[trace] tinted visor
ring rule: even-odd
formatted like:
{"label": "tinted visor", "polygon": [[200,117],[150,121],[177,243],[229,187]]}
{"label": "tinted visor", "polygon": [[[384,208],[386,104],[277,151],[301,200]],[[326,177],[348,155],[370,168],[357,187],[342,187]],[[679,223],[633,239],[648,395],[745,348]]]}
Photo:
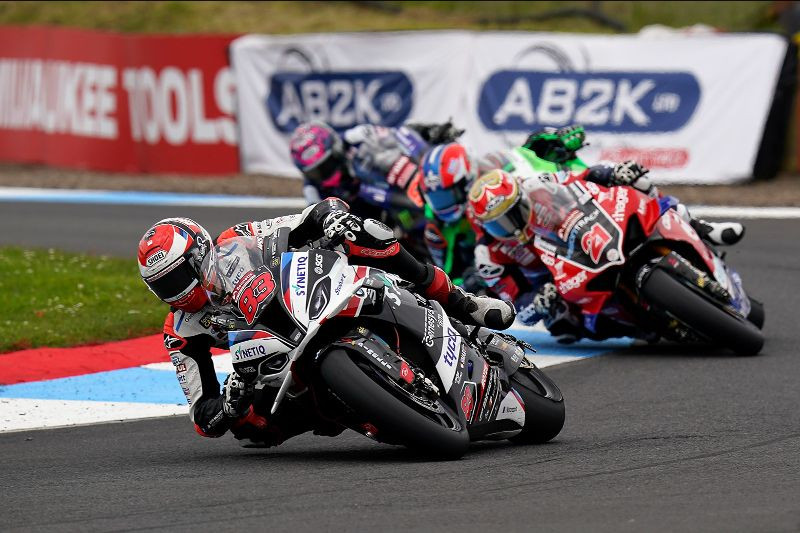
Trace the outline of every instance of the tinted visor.
{"label": "tinted visor", "polygon": [[315,166],[309,169],[303,171],[304,176],[311,181],[319,184],[331,177],[336,171],[341,170],[341,167],[339,158],[331,155]]}
{"label": "tinted visor", "polygon": [[189,265],[185,258],[181,258],[172,269],[164,273],[160,273],[144,280],[157,297],[168,303],[176,301],[188,294],[198,283],[198,275]]}
{"label": "tinted visor", "polygon": [[528,222],[530,212],[522,201],[517,201],[514,205],[509,208],[505,213],[493,220],[483,222],[483,226],[488,233],[494,237],[500,239],[513,239],[523,232]]}
{"label": "tinted visor", "polygon": [[467,198],[466,191],[461,187],[456,186],[450,188],[431,191],[425,191],[423,195],[426,201],[436,215],[446,222],[452,222],[447,218],[453,218],[454,213],[456,218],[459,217],[463,210],[459,208],[465,205]]}

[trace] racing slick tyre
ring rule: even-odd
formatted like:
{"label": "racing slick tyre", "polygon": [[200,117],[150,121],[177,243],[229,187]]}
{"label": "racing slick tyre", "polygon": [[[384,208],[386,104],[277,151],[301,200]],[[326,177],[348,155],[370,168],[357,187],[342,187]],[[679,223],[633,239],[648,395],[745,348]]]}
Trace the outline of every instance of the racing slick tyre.
{"label": "racing slick tyre", "polygon": [[[465,454],[469,445],[469,436],[466,428],[450,408],[437,400],[438,414],[410,400],[399,387],[392,387],[388,382],[388,376],[384,377],[367,362],[363,367],[354,361],[346,350],[334,349],[325,356],[320,367],[321,377],[333,392],[337,396],[362,419],[377,429],[376,439],[401,444],[424,454],[447,459],[457,459]],[[361,356],[354,354],[355,361]]]}
{"label": "racing slick tyre", "polygon": [[565,420],[565,406],[562,394],[556,385],[538,368],[520,368],[511,378],[512,388],[523,398],[525,413],[525,422],[522,432],[508,439],[518,444],[535,444],[548,442],[557,436],[563,427]]}
{"label": "racing slick tyre", "polygon": [[751,307],[750,313],[748,314],[747,319],[749,321],[753,324],[760,329],[762,329],[765,321],[765,312],[764,308],[763,303],[752,298],[748,296],[750,301]]}
{"label": "racing slick tyre", "polygon": [[738,318],[720,308],[661,269],[654,269],[642,285],[641,292],[649,302],[666,311],[690,328],[720,345],[728,348],[740,355],[755,355],[760,351],[764,343],[764,337],[754,324],[744,319]]}

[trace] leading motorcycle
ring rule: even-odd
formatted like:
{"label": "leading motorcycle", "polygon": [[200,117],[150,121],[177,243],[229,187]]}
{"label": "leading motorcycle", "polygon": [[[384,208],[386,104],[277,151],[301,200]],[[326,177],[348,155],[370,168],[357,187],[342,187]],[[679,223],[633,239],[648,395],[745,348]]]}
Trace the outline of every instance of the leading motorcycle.
{"label": "leading motorcycle", "polygon": [[403,445],[442,458],[458,458],[466,452],[470,441],[485,439],[508,439],[520,443],[541,443],[553,439],[562,429],[565,415],[563,397],[558,387],[527,357],[533,348],[510,335],[465,325],[447,315],[439,303],[422,298],[406,281],[379,269],[350,265],[342,253],[326,249],[336,246],[325,238],[301,250],[288,249],[288,230],[281,229],[268,238],[239,237],[219,243],[203,264],[204,282],[218,311],[213,323],[227,330],[233,367],[242,379],[255,385],[254,410],[266,415],[275,414],[286,400],[308,395],[320,416],[380,442]]}

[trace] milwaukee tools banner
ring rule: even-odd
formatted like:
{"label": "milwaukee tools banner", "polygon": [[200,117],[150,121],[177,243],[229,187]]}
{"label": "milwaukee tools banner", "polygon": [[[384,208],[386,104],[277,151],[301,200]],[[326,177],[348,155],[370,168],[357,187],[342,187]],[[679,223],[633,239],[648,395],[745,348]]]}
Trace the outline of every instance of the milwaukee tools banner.
{"label": "milwaukee tools banner", "polygon": [[238,160],[234,78],[228,66],[228,46],[234,36],[137,36],[95,31],[42,27],[0,27],[0,161],[44,163],[63,167],[132,172],[167,172],[201,174],[235,173],[239,170]]}
{"label": "milwaukee tools banner", "polygon": [[297,123],[313,119],[326,121],[340,131],[365,121],[394,127],[409,121],[444,121],[450,118],[467,131],[462,140],[481,153],[521,144],[528,133],[545,126],[560,127],[574,123],[585,125],[590,143],[580,154],[590,164],[605,160],[636,159],[652,169],[651,175],[656,182],[719,183],[740,181],[750,178],[788,43],[781,37],[768,34],[669,35],[665,36],[625,35],[618,36],[509,32],[501,33],[453,32],[399,32],[395,33],[274,36],[247,35],[232,44],[232,60],[238,85],[241,163],[244,171],[297,176],[288,154],[287,139]]}

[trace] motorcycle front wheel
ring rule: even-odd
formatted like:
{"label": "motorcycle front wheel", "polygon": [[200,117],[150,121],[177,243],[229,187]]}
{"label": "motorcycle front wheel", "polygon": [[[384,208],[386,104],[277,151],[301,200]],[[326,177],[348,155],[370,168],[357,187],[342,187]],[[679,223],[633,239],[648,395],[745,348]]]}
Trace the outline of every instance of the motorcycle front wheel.
{"label": "motorcycle front wheel", "polygon": [[764,337],[754,324],[742,318],[738,318],[715,305],[705,296],[688,287],[663,270],[657,268],[652,271],[641,287],[641,292],[649,302],[666,311],[688,327],[719,345],[730,349],[740,355],[755,355],[763,348]]}
{"label": "motorcycle front wheel", "polygon": [[457,459],[465,454],[469,445],[469,436],[466,428],[452,410],[439,399],[429,407],[422,402],[414,402],[409,393],[390,383],[389,377],[382,374],[369,363],[359,361],[361,356],[342,349],[335,349],[325,355],[320,367],[321,377],[333,393],[363,422],[375,427],[377,440],[394,443],[400,443],[423,454],[446,459]]}
{"label": "motorcycle front wheel", "polygon": [[512,387],[518,392],[524,401],[525,417],[525,422],[522,432],[508,440],[518,444],[540,444],[550,441],[558,435],[563,427],[565,420],[565,406],[562,394],[556,385],[537,367],[531,368],[520,368],[511,378]]}

